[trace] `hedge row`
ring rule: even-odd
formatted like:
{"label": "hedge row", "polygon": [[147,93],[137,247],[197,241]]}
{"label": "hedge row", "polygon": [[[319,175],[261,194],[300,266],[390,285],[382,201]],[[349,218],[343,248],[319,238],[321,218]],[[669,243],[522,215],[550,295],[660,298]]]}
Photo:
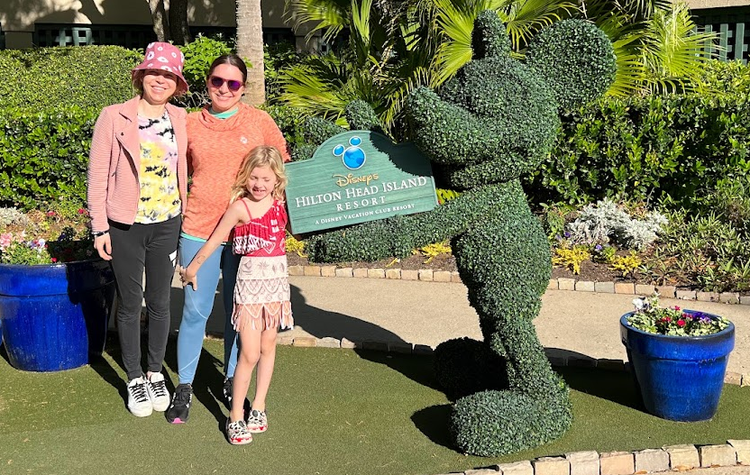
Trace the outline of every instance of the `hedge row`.
{"label": "hedge row", "polygon": [[17,206],[27,209],[37,208],[42,203],[66,201],[72,206],[81,206],[85,203],[86,185],[86,172],[91,138],[98,111],[69,107],[52,113],[15,111],[6,111],[0,115],[0,206]]}
{"label": "hedge row", "polygon": [[710,192],[721,178],[750,176],[750,102],[747,98],[693,94],[687,95],[639,97],[624,99],[608,98],[564,117],[562,129],[552,153],[526,182],[527,191],[536,203],[563,201],[573,204],[587,203],[606,197],[651,201],[669,199],[679,205],[690,207],[696,198]]}
{"label": "hedge row", "polygon": [[31,108],[35,110],[55,110],[61,107],[72,106],[99,109],[107,105],[125,101],[133,96],[133,90],[130,78],[130,70],[144,58],[141,53],[116,46],[84,46],[80,47],[56,47],[21,50],[0,50],[0,110],[20,108]]}

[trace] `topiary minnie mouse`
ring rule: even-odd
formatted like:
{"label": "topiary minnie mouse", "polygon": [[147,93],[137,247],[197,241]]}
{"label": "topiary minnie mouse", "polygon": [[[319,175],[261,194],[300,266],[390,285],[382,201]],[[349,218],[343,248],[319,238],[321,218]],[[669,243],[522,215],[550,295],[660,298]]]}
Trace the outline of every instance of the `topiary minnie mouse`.
{"label": "topiary minnie mouse", "polygon": [[[531,323],[538,314],[551,272],[549,245],[539,223],[530,210],[518,177],[535,169],[552,149],[559,125],[559,110],[577,106],[603,95],[615,76],[615,59],[612,45],[601,30],[582,20],[564,20],[539,33],[528,47],[525,63],[511,58],[509,37],[496,13],[487,10],[476,19],[473,37],[474,58],[437,92],[422,87],[414,91],[407,102],[408,127],[414,142],[461,195],[430,212],[372,222],[311,237],[308,242],[311,260],[331,262],[377,259],[409,255],[413,249],[451,237],[459,274],[467,287],[470,303],[477,311],[484,341],[450,340],[436,348],[436,373],[450,397],[457,397],[451,415],[451,432],[460,451],[483,456],[497,456],[540,445],[562,435],[573,421],[567,385],[552,369]],[[362,112],[361,102],[346,112],[354,128],[375,126],[374,114]]]}

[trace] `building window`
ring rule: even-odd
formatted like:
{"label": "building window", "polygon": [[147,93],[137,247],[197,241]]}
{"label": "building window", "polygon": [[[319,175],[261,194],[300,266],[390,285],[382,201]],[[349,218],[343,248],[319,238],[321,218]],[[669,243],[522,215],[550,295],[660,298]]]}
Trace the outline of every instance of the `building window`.
{"label": "building window", "polygon": [[[35,46],[43,47],[56,46],[109,45],[116,45],[131,49],[144,48],[151,42],[156,41],[156,37],[151,25],[116,25],[46,24],[36,23],[33,40]],[[287,42],[294,44],[295,36],[290,28],[264,28],[263,33],[264,44],[271,44]],[[233,38],[236,32],[236,27],[226,27],[197,26],[199,27],[190,27],[191,34],[195,36],[200,33],[206,36],[221,36],[225,41]],[[0,40],[4,37],[0,36]]]}
{"label": "building window", "polygon": [[117,45],[129,48],[144,48],[150,41],[155,41],[156,37],[150,25],[115,25],[35,24],[34,43],[38,47],[57,46],[79,46],[96,44],[101,45]]}
{"label": "building window", "polygon": [[750,41],[750,7],[735,7],[733,8],[722,8],[699,10],[694,10],[695,22],[700,26],[704,27],[707,32],[715,32],[719,34],[718,42],[721,48],[718,54],[719,59],[725,61],[741,60],[746,65],[749,58],[748,45]]}

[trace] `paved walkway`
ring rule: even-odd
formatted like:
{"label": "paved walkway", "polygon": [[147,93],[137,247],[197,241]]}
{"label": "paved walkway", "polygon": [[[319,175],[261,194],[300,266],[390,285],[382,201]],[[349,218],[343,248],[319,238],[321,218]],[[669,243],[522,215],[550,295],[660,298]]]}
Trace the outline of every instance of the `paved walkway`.
{"label": "paved walkway", "polygon": [[[290,280],[292,292],[292,303],[296,326],[283,336],[346,339],[354,341],[401,342],[434,346],[448,339],[466,336],[481,339],[477,315],[469,305],[465,286],[459,283],[449,283],[359,278],[313,277],[291,276]],[[544,294],[541,314],[534,320],[541,343],[548,349],[553,348],[568,356],[623,360],[628,359],[620,339],[619,317],[632,309],[632,295],[554,290],[549,290]],[[750,384],[750,306],[664,299],[662,303],[723,315],[736,324],[735,348],[730,357],[728,371],[743,375]],[[750,466],[722,467],[689,470],[682,473],[694,475],[750,475]],[[223,318],[220,305],[221,297],[217,291],[217,304],[209,321],[208,331],[217,335],[223,331]],[[182,304],[182,293],[176,278],[173,290],[173,326],[178,327]],[[491,473],[486,471],[469,471],[473,473]]]}
{"label": "paved walkway", "polygon": [[[466,336],[481,339],[476,312],[469,306],[465,286],[459,283],[444,283],[360,278],[310,277],[291,276],[292,302],[296,328],[283,334],[294,337],[301,336],[344,338],[354,341],[404,342],[434,346],[448,339]],[[564,350],[572,356],[626,360],[625,350],[620,340],[619,317],[632,309],[632,295],[550,290],[544,294],[541,313],[534,321],[542,344],[546,347]],[[666,305],[676,305],[722,315],[733,321],[736,327],[735,348],[730,357],[728,371],[750,375],[750,306],[666,299],[661,302]],[[217,304],[209,323],[209,331],[216,334],[223,331],[222,312]],[[175,328],[179,323],[183,293],[175,287],[173,294],[173,312]]]}

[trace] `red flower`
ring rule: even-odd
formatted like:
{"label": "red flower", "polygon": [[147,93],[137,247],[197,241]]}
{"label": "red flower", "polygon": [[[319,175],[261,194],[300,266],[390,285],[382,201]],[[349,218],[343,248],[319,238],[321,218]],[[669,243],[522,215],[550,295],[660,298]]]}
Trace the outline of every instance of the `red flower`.
{"label": "red flower", "polygon": [[52,263],[56,263],[57,262],[57,258],[53,258],[55,257],[51,258]]}
{"label": "red flower", "polygon": [[87,211],[83,208],[79,208],[78,210],[78,214],[85,214],[86,212]]}
{"label": "red flower", "polygon": [[53,211],[49,211],[45,214],[49,217],[53,217],[57,214]]}
{"label": "red flower", "polygon": [[680,307],[679,306],[675,306],[674,309],[674,310],[679,311],[680,309]]}
{"label": "red flower", "polygon": [[682,319],[681,319],[677,321],[677,325],[681,327],[684,327],[686,325],[686,321]]}

